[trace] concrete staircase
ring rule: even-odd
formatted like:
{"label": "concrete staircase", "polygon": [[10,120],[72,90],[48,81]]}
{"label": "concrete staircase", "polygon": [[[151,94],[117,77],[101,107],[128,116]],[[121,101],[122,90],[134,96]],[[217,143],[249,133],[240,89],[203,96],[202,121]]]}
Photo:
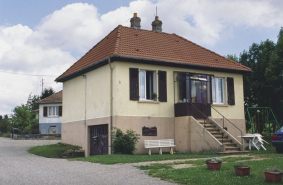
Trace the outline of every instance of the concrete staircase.
{"label": "concrete staircase", "polygon": [[208,132],[210,132],[221,144],[223,140],[224,150],[224,151],[220,153],[237,153],[241,152],[242,154],[241,148],[235,143],[234,143],[232,139],[228,139],[230,138],[224,133],[222,139],[222,132],[213,124],[210,121],[206,120],[199,120],[201,119],[197,120]]}

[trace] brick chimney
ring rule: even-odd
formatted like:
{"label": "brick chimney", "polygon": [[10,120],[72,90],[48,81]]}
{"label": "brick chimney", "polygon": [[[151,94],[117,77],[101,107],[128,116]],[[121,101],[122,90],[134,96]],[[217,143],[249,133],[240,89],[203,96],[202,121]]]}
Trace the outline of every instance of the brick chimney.
{"label": "brick chimney", "polygon": [[152,31],[157,31],[155,32],[161,33],[162,31],[162,21],[160,21],[158,16],[155,16],[155,19],[152,23]]}
{"label": "brick chimney", "polygon": [[130,21],[131,23],[131,27],[135,29],[140,29],[141,26],[140,25],[141,20],[138,16],[137,18],[137,13],[134,13],[133,19],[132,17]]}

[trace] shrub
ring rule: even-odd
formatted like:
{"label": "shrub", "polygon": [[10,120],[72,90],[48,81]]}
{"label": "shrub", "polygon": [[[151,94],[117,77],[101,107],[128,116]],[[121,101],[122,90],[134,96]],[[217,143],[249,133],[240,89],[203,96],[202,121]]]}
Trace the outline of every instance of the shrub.
{"label": "shrub", "polygon": [[135,146],[138,141],[140,135],[138,134],[134,131],[130,129],[131,130],[127,130],[125,134],[118,128],[113,128],[117,131],[116,132],[114,131],[111,132],[112,143],[111,147],[114,152],[114,154],[134,154],[132,153],[136,150]]}
{"label": "shrub", "polygon": [[4,137],[10,138],[10,132],[6,132],[8,133],[5,133],[1,136]]}
{"label": "shrub", "polygon": [[246,165],[246,164],[242,162],[238,162],[233,165],[234,169],[237,169],[243,167],[250,167]]}
{"label": "shrub", "polygon": [[216,158],[206,158],[205,163],[208,164],[206,163],[210,161],[211,162],[217,162],[221,163],[224,161],[220,158],[214,157]]}
{"label": "shrub", "polygon": [[273,168],[268,168],[263,171],[274,172],[281,172],[283,171],[275,167]]}

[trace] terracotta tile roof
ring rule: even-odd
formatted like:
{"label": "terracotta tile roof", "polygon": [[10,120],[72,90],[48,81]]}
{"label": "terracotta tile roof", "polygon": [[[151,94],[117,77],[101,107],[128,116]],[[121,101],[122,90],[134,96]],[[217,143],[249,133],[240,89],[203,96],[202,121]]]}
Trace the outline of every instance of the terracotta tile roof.
{"label": "terracotta tile roof", "polygon": [[36,101],[36,103],[42,103],[57,102],[62,102],[63,92],[62,90],[54,94],[52,94],[52,95],[41,100]]}
{"label": "terracotta tile roof", "polygon": [[127,57],[131,57],[163,61],[167,62],[188,64],[207,67],[212,67],[245,71],[251,71],[251,69],[236,62],[230,60],[218,54],[200,46],[182,37],[175,34],[159,33],[147,30],[139,30],[119,25],[113,31],[97,44],[88,52],[61,75],[56,80],[71,74],[86,67],[110,56],[115,55]]}

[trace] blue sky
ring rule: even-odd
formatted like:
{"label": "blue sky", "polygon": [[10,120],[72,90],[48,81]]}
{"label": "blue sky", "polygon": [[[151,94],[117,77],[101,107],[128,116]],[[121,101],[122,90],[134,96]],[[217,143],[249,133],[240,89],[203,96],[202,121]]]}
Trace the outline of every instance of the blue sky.
{"label": "blue sky", "polygon": [[[63,88],[61,83],[55,83],[54,79],[62,73],[119,24],[130,26],[129,20],[136,11],[141,19],[141,28],[151,30],[151,23],[154,19],[156,5],[158,9],[158,15],[163,24],[163,31],[169,33],[175,33],[204,47],[222,55],[233,54],[239,55],[244,50],[248,50],[253,42],[258,43],[267,39],[276,41],[279,30],[283,23],[283,0],[277,0],[200,0],[106,0],[86,0],[82,1],[70,0],[0,0],[0,85],[5,88],[0,88],[0,114],[10,114],[15,106],[26,103],[29,94],[39,95],[41,91],[40,81],[44,78],[44,87],[53,87],[57,92]],[[48,76],[30,76],[32,75],[50,75]],[[20,74],[32,74],[30,75],[18,75]]]}

